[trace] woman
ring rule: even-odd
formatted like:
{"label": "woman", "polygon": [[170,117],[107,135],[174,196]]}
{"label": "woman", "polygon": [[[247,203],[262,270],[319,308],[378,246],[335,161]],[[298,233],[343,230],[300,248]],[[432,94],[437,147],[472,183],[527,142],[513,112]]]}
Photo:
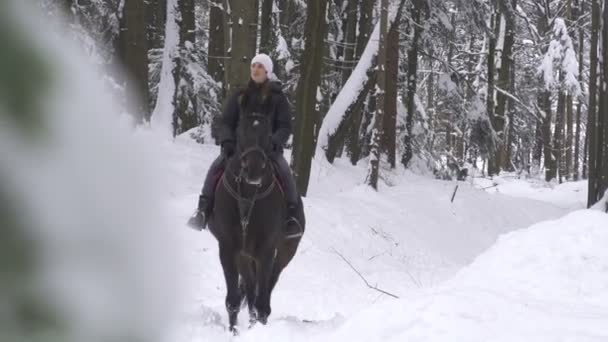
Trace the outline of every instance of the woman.
{"label": "woman", "polygon": [[292,133],[291,120],[287,99],[273,73],[273,64],[271,58],[265,54],[259,54],[251,60],[251,78],[246,88],[236,91],[227,103],[220,126],[219,138],[222,152],[209,168],[199,200],[198,208],[188,222],[189,226],[199,230],[205,229],[207,219],[211,213],[213,206],[214,189],[216,176],[223,170],[226,160],[234,154],[236,143],[236,130],[241,109],[243,108],[251,112],[263,113],[271,117],[272,127],[272,139],[273,151],[268,156],[275,164],[284,187],[287,203],[287,217],[285,238],[294,238],[302,235],[302,230],[296,216],[299,197],[297,193],[295,181],[288,164],[283,155],[283,146],[287,141]]}

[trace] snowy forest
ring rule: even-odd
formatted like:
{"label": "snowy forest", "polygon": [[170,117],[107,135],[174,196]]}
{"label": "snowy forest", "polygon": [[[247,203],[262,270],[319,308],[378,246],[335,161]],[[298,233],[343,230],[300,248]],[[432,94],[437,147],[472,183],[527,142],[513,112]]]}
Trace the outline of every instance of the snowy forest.
{"label": "snowy forest", "polygon": [[[608,67],[608,0],[0,0],[0,341],[95,342],[307,341],[332,342],[473,341],[608,342]],[[256,112],[244,113],[243,90],[253,84],[264,99],[277,100],[291,117],[291,136],[276,146],[269,118]],[[232,154],[222,139],[231,107],[238,117]],[[207,173],[215,198],[205,210],[202,205]],[[295,182],[297,207],[289,203],[288,180]],[[272,66],[253,63],[260,53],[270,55]],[[253,76],[261,68],[266,71],[262,85]],[[293,235],[285,229],[295,224],[300,229]]]}
{"label": "snowy forest", "polygon": [[[312,158],[348,158],[354,165],[363,160],[369,163],[367,182],[374,187],[381,172],[401,164],[406,168],[431,170],[440,178],[463,177],[466,173],[492,176],[507,171],[558,182],[589,178],[589,207],[599,200],[608,186],[608,139],[604,88],[599,86],[608,75],[603,74],[604,34],[608,34],[602,19],[608,16],[601,1],[561,0],[387,1],[345,1],[257,0],[235,1],[213,0],[98,0],[76,1],[44,0],[45,9],[53,14],[64,11],[72,32],[98,64],[123,64],[127,72],[105,78],[118,97],[139,97],[139,106],[130,110],[141,121],[169,125],[173,136],[188,132],[202,142],[213,141],[214,123],[221,115],[225,97],[248,80],[248,62],[259,50],[274,58],[276,72],[288,95],[294,118],[293,154],[291,161],[301,195],[307,193]],[[382,26],[382,14],[388,15]]]}

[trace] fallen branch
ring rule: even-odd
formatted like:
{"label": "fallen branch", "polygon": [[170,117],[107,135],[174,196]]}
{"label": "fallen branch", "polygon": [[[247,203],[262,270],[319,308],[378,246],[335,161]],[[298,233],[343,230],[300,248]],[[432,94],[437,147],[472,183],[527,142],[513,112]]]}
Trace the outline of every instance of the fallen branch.
{"label": "fallen branch", "polygon": [[399,299],[399,297],[393,294],[378,288],[379,287],[373,286],[372,286],[354,266],[340,253],[334,249],[332,248],[334,253],[335,253],[359,276],[364,282],[368,288],[372,289],[394,298]]}
{"label": "fallen branch", "polygon": [[459,184],[457,184],[453,192],[453,194],[451,198],[451,203],[453,203],[455,196],[459,186],[457,185]]}

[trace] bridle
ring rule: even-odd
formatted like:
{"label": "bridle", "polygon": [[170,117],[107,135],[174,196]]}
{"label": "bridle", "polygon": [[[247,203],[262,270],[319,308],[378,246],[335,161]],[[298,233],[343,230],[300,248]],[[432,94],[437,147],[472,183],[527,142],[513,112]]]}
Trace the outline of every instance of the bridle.
{"label": "bridle", "polygon": [[[244,169],[239,162],[239,173],[236,175],[227,169],[222,179],[222,183],[229,194],[237,201],[239,209],[240,219],[244,242],[247,236],[248,226],[255,202],[268,196],[272,193],[276,186],[276,181],[275,177],[271,177],[271,182],[264,190],[260,192],[263,182],[254,185],[255,189],[254,193],[252,197],[244,197],[242,194],[242,186],[244,179]],[[253,146],[249,147],[245,149],[238,155],[239,161],[241,161],[248,155],[252,153],[257,153],[261,155],[265,164],[269,165],[268,160],[268,156],[265,150],[257,143]],[[268,118],[262,114],[256,113],[252,113],[247,116],[251,118],[262,119],[268,121]],[[236,189],[232,186],[228,180],[231,175],[236,184]]]}

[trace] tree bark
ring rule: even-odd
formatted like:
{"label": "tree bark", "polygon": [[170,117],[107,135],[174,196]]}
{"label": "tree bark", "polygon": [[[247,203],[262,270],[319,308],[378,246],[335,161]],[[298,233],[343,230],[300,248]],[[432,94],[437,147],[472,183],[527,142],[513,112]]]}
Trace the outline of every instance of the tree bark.
{"label": "tree bark", "polygon": [[399,33],[398,29],[401,18],[396,18],[395,22],[391,27],[386,37],[386,62],[384,106],[384,110],[382,134],[382,152],[387,155],[387,160],[392,169],[396,167],[396,130],[397,108],[397,88],[399,68]]}
{"label": "tree bark", "polygon": [[119,38],[120,45],[119,54],[128,72],[129,76],[126,82],[127,94],[127,98],[136,102],[136,106],[133,110],[137,122],[149,121],[150,117],[149,102],[148,69],[148,49],[146,19],[146,6],[144,0],[126,0],[123,9],[122,23]]}
{"label": "tree bark", "polygon": [[230,28],[229,35],[229,39],[225,41],[226,47],[225,49],[227,58],[225,64],[226,92],[230,95],[234,90],[246,85],[250,78],[250,61],[254,57],[256,48],[256,41],[252,38],[253,34],[252,31],[257,31],[257,1],[247,0],[225,0],[225,3],[229,3],[231,12],[230,12],[228,24]]}
{"label": "tree bark", "polygon": [[[498,77],[496,84],[498,88],[506,91],[510,90],[511,69],[513,66],[512,48],[514,43],[515,15],[516,0],[499,0],[500,14],[501,18],[504,18],[505,22],[504,42],[502,47],[500,69],[497,71]],[[507,152],[507,147],[508,139],[506,131],[506,116],[508,109],[507,104],[508,96],[501,92],[497,92],[496,96],[497,100],[496,111],[494,116],[493,125],[494,129],[498,136],[499,140],[494,162],[496,175],[503,169],[509,166],[509,158]],[[500,28],[500,20],[497,18],[497,23]]]}
{"label": "tree bark", "polygon": [[208,49],[208,66],[207,71],[212,78],[217,82],[222,82],[224,79],[224,68],[225,46],[225,37],[223,18],[224,20],[224,11],[222,8],[222,0],[210,0],[209,13],[209,30],[208,34],[209,38]]}
{"label": "tree bark", "polygon": [[600,97],[600,106],[597,115],[597,123],[598,127],[597,134],[597,157],[596,164],[598,180],[596,202],[602,199],[605,193],[608,189],[608,6],[604,4],[602,19],[602,31],[601,42],[602,40],[600,66],[601,74],[599,91]]}
{"label": "tree bark", "polygon": [[381,155],[381,149],[382,129],[384,121],[386,78],[387,53],[386,48],[387,48],[388,10],[388,0],[381,0],[381,12],[378,59],[377,75],[378,85],[376,88],[376,94],[377,104],[374,119],[373,129],[370,148],[370,159],[368,169],[367,183],[376,191],[378,187],[379,170]]}
{"label": "tree bark", "polygon": [[[558,168],[559,172],[559,181],[561,184],[562,178],[565,172],[563,155],[564,141],[565,110],[566,95],[563,89],[559,89],[558,100],[556,112],[556,121],[554,129],[554,133],[553,137],[554,141],[553,146],[553,153],[556,158]],[[564,79],[562,71],[560,78],[560,84],[562,84]],[[553,173],[552,178],[557,177],[557,174]]]}
{"label": "tree bark", "polygon": [[301,67],[301,75],[297,87],[296,118],[293,153],[293,167],[299,192],[306,197],[309,181],[311,163],[315,148],[314,134],[319,114],[316,109],[317,102],[316,97],[318,87],[320,86],[325,33],[327,24],[325,21],[327,4],[327,0],[318,0],[307,4],[307,16],[305,28],[305,49],[306,53],[302,54]]}
{"label": "tree bark", "polygon": [[[576,118],[576,127],[574,153],[574,175],[573,177],[576,182],[580,179],[580,150],[581,128],[582,96],[577,97]],[[579,44],[578,48],[579,62],[579,74],[578,79],[581,89],[583,88],[582,80],[584,60],[584,28],[581,26],[579,26]],[[583,15],[584,7],[584,2],[577,1],[578,15],[579,19]]]}
{"label": "tree bark", "polygon": [[359,21],[358,25],[359,31],[357,37],[355,53],[355,59],[358,60],[361,56],[366,46],[370,36],[372,32],[372,25],[374,1],[364,0],[360,0],[359,5]]}
{"label": "tree bark", "polygon": [[146,5],[147,18],[146,21],[148,24],[148,45],[150,49],[160,49],[164,47],[164,41],[166,18],[166,13],[167,5],[166,0],[149,0]]}
{"label": "tree bark", "polygon": [[179,43],[180,54],[175,59],[175,67],[173,71],[173,75],[175,84],[173,125],[174,129],[174,135],[180,134],[192,128],[196,127],[199,123],[199,119],[193,107],[196,108],[196,97],[192,94],[191,87],[182,85],[185,79],[187,83],[191,83],[187,71],[188,55],[194,48],[196,38],[195,33],[196,28],[195,23],[195,9],[194,0],[178,0],[177,5],[178,15]]}
{"label": "tree bark", "polygon": [[555,178],[557,170],[556,167],[556,161],[553,149],[551,134],[551,123],[552,119],[551,104],[551,94],[549,90],[544,90],[541,95],[542,101],[541,108],[544,112],[544,116],[542,120],[543,142],[543,148],[545,172],[545,180],[548,182]]}
{"label": "tree bark", "polygon": [[[487,84],[486,107],[487,114],[490,121],[494,124],[496,120],[494,112],[495,110],[494,96],[495,70],[496,36],[497,28],[499,25],[499,20],[496,11],[492,15],[490,22],[491,22],[492,33],[488,33],[488,46],[487,69]],[[492,151],[488,157],[488,161],[487,165],[488,171],[488,176],[498,175],[500,169],[497,163],[497,158],[493,157],[497,151]]]}
{"label": "tree bark", "polygon": [[567,124],[565,151],[565,176],[568,181],[572,179],[572,171],[573,153],[572,155],[574,134],[573,126],[574,122],[573,117],[573,102],[572,95],[568,94],[566,98],[566,126]]}
{"label": "tree bark", "polygon": [[598,148],[597,130],[598,126],[596,113],[598,113],[597,108],[597,85],[598,77],[597,73],[598,61],[598,39],[600,20],[600,7],[599,0],[591,0],[592,4],[591,35],[590,62],[589,93],[588,120],[587,126],[588,146],[588,199],[587,206],[590,207],[598,201],[598,192],[597,155]]}
{"label": "tree bark", "polygon": [[260,18],[261,26],[260,31],[260,52],[266,54],[271,55],[273,51],[272,36],[272,16],[273,0],[262,0],[261,16]]}
{"label": "tree bark", "polygon": [[346,23],[344,33],[344,59],[342,74],[342,85],[346,82],[354,67],[355,63],[354,59],[357,39],[356,35],[357,21],[357,0],[347,0],[348,2],[346,9]]}
{"label": "tree bark", "polygon": [[404,151],[400,162],[407,168],[413,156],[412,139],[413,118],[415,114],[415,98],[417,86],[418,49],[419,42],[422,30],[421,25],[421,9],[424,4],[419,0],[413,2],[413,5],[411,11],[411,20],[413,20],[413,26],[414,33],[410,48],[408,51],[407,85],[406,110],[406,131],[404,137]]}

